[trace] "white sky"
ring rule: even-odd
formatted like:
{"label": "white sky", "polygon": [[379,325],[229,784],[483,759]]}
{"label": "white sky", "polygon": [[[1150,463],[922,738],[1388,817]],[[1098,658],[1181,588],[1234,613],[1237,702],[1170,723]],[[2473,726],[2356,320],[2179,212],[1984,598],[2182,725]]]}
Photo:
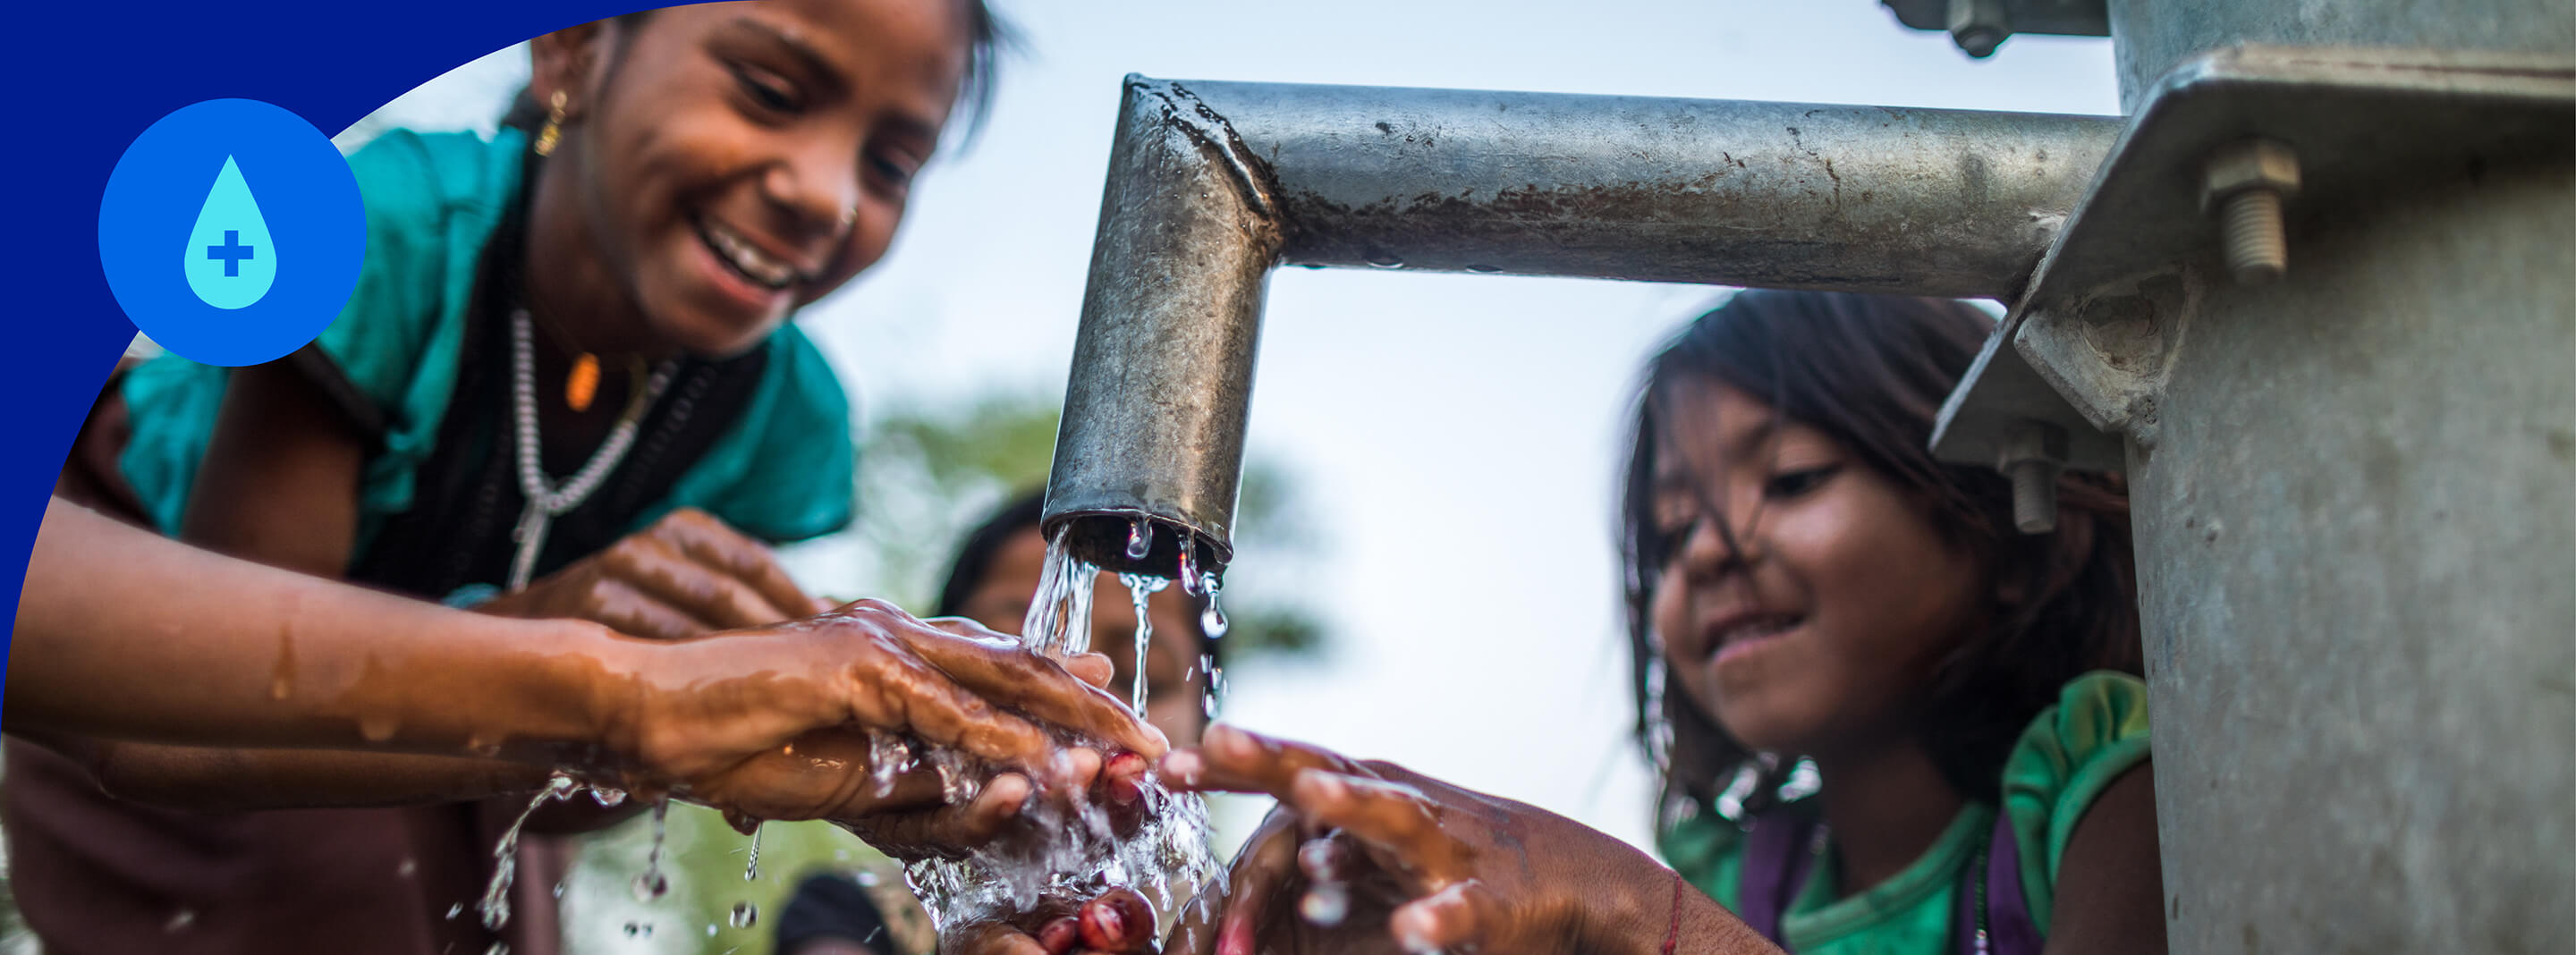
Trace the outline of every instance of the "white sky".
{"label": "white sky", "polygon": [[[1252,445],[1294,470],[1323,560],[1309,578],[1312,606],[1332,625],[1335,653],[1310,665],[1236,667],[1227,716],[1248,728],[1299,737],[1529,802],[1647,845],[1648,776],[1622,735],[1627,710],[1610,529],[1620,433],[1635,369],[1659,338],[1715,294],[1708,288],[1581,281],[1291,269],[1274,277],[1253,404]],[[939,160],[917,188],[904,233],[885,262],[799,319],[833,359],[862,410],[1003,390],[1062,394],[1122,76],[1371,84],[2091,113],[2118,111],[2108,41],[2018,36],[1987,62],[1968,61],[1941,35],[1909,31],[1869,0],[1786,2],[1595,0],[1587,3],[1322,0],[1291,4],[993,0],[1023,41],[1004,66],[995,114],[973,150]],[[396,101],[386,118],[425,128],[487,125],[525,76],[524,54],[505,50]],[[825,544],[795,555],[800,574],[824,591],[853,564],[847,547]],[[1228,579],[1244,590],[1262,573],[1255,541]]]}

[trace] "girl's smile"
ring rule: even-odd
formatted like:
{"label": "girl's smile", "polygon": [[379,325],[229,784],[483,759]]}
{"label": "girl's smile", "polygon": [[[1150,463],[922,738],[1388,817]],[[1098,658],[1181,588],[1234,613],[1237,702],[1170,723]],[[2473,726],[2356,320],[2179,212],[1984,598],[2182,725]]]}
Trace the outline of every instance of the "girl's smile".
{"label": "girl's smile", "polygon": [[1675,681],[1731,735],[1756,750],[1798,755],[1879,743],[1925,686],[1934,664],[1978,623],[1984,588],[1981,564],[1942,538],[1922,506],[1821,432],[1789,419],[1737,388],[1686,377],[1667,386],[1658,398],[1666,427],[1657,444],[1654,506],[1659,536],[1672,543],[1651,608]]}
{"label": "girl's smile", "polygon": [[884,256],[904,212],[912,178],[932,155],[968,68],[971,28],[965,5],[954,0],[767,0],[675,7],[551,34],[537,42],[532,92],[543,102],[559,91],[566,97],[561,144],[537,170],[530,215],[529,293],[534,309],[565,325],[587,349],[729,357],[763,342],[795,308],[826,295]]}

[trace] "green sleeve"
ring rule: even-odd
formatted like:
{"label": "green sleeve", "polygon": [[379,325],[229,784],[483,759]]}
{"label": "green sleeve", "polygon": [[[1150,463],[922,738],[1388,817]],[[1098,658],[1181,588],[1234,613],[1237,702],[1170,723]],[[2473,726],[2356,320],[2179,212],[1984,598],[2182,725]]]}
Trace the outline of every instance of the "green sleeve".
{"label": "green sleeve", "polygon": [[853,519],[855,507],[855,451],[848,398],[828,363],[802,331],[789,324],[772,337],[762,380],[737,420],[678,481],[664,502],[638,518],[637,530],[674,508],[689,505],[709,512],[749,536],[775,543],[802,540],[842,529]]}
{"label": "green sleeve", "polygon": [[[410,507],[416,468],[427,458],[454,385],[465,314],[484,247],[516,192],[520,137],[510,130],[489,141],[470,134],[423,134],[396,129],[348,157],[367,215],[367,248],[353,292],[340,313],[311,344],[288,359],[313,377],[370,437],[359,491],[361,548],[384,516]],[[175,535],[229,382],[229,371],[164,354],[136,368],[122,379],[133,431],[119,465],[158,528]]]}
{"label": "green sleeve", "polygon": [[2002,784],[2002,801],[2019,845],[2023,890],[2033,921],[2044,934],[2052,921],[2054,888],[2065,848],[2083,814],[2115,779],[2149,759],[2148,697],[2145,685],[2134,676],[2094,671],[2067,683],[2057,705],[2036,716],[2007,758]]}
{"label": "green sleeve", "polygon": [[349,158],[367,205],[369,246],[357,288],[337,319],[297,358],[378,441],[361,477],[361,510],[371,518],[410,508],[415,471],[428,457],[455,385],[466,317],[485,247],[518,191],[519,133],[507,129],[490,141],[468,134],[423,134],[397,129],[378,138]]}

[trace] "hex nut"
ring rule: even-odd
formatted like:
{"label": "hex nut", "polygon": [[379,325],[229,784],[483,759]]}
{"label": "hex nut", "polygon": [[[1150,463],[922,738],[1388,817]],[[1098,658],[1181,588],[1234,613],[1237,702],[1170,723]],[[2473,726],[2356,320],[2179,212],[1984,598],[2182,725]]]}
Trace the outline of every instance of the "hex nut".
{"label": "hex nut", "polygon": [[2276,141],[2258,138],[2244,141],[2215,151],[2206,165],[2201,200],[2203,212],[2209,211],[2229,197],[2251,189],[2267,189],[2285,198],[2295,195],[2300,187],[2300,171],[2296,154],[2287,146]]}

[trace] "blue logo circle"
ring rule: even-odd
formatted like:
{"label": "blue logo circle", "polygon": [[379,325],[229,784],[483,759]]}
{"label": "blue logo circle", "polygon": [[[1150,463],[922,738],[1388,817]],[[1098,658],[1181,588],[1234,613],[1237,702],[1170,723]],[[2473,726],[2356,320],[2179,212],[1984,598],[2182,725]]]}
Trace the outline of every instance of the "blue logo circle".
{"label": "blue logo circle", "polygon": [[366,249],[365,210],[347,162],[325,136],[297,114],[265,102],[221,98],[190,104],[153,123],[128,147],[110,176],[101,203],[98,238],[105,275],[118,303],[137,327],[170,352],[207,365],[240,366],[275,360],[313,340],[338,314],[353,290]]}

